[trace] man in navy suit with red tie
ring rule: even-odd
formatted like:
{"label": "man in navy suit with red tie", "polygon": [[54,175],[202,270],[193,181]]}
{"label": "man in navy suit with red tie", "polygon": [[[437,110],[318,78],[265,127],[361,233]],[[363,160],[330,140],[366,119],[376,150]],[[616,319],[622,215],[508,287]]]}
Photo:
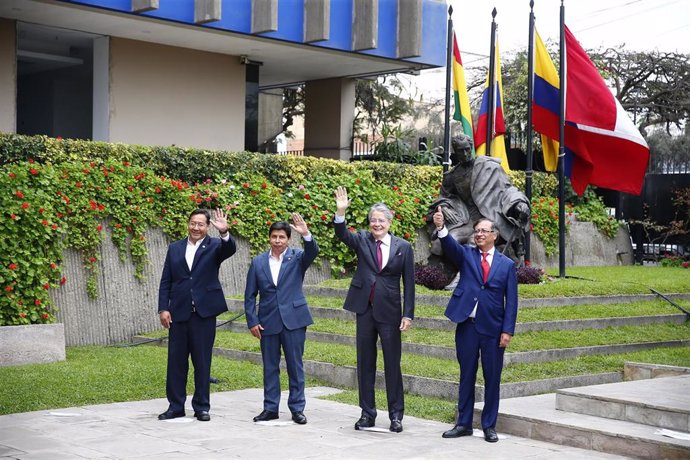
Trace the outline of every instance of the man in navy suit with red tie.
{"label": "man in navy suit with red tie", "polygon": [[[303,358],[307,327],[313,323],[303,291],[303,282],[306,271],[318,255],[319,249],[300,213],[292,213],[293,225],[286,222],[274,222],[269,229],[270,249],[254,258],[248,271],[244,297],[244,306],[248,328],[253,336],[260,340],[263,365],[264,389],[263,411],[254,418],[254,422],[263,422],[279,418],[280,386],[280,369],[281,347],[284,353],[289,381],[288,407],[292,414],[292,420],[298,424],[307,424],[307,419],[304,413],[305,404]],[[304,250],[288,247],[292,228],[303,237]],[[256,303],[257,293],[259,297],[258,313]]]}
{"label": "man in navy suit with red tie", "polygon": [[[207,209],[197,209],[191,213],[188,224],[188,237],[170,244],[165,260],[160,283],[158,309],[161,325],[169,330],[166,393],[170,407],[157,418],[164,420],[185,416],[186,386],[190,355],[194,369],[194,395],[191,401],[195,417],[200,421],[210,421],[210,374],[213,344],[215,338],[216,316],[228,309],[218,275],[221,263],[235,253],[236,245],[229,233],[225,212],[220,209],[213,211],[213,221]],[[207,233],[211,224],[220,232],[220,238],[210,238]]]}
{"label": "man in navy suit with red tie", "polygon": [[514,261],[495,250],[495,244],[498,234],[493,221],[483,218],[474,223],[474,240],[476,247],[462,245],[449,236],[445,226],[442,208],[438,207],[432,218],[445,256],[456,265],[460,273],[460,280],[448,304],[445,314],[451,321],[457,323],[455,336],[457,357],[460,365],[460,377],[458,411],[458,418],[454,427],[443,434],[444,439],[472,435],[475,386],[480,354],[485,385],[484,405],[481,417],[481,424],[486,442],[497,442],[498,438],[495,429],[499,406],[500,382],[504,352],[514,334],[518,307],[517,280]]}
{"label": "man in navy suit with red tie", "polygon": [[[415,300],[414,267],[414,255],[410,243],[389,233],[393,217],[391,210],[383,203],[374,204],[368,213],[369,231],[351,232],[346,228],[345,213],[350,204],[345,187],[338,187],[336,191],[336,209],[334,224],[336,236],[357,254],[357,268],[350,285],[343,308],[356,313],[356,333],[357,373],[361,416],[354,426],[356,430],[373,427],[377,416],[374,387],[376,378],[377,341],[380,337],[384,363],[384,369],[390,426],[390,431],[398,433],[403,431],[404,398],[401,365],[401,332],[408,330],[413,320]],[[402,302],[400,288],[401,278],[404,286]]]}

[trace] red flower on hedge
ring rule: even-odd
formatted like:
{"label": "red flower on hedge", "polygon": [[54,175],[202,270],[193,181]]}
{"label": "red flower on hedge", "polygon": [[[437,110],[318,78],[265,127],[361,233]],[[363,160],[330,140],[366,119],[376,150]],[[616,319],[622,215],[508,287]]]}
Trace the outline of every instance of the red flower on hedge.
{"label": "red flower on hedge", "polygon": [[41,222],[42,225],[46,226],[50,225],[49,224],[48,220],[43,219]]}
{"label": "red flower on hedge", "polygon": [[102,231],[102,225],[100,224],[99,223],[96,227],[97,231],[100,232]]}
{"label": "red flower on hedge", "polygon": [[15,178],[16,176],[16,174],[12,172],[11,172],[8,174],[10,178]]}
{"label": "red flower on hedge", "polygon": [[265,189],[267,188],[267,184],[266,183],[262,183],[261,187],[263,188],[261,189]]}
{"label": "red flower on hedge", "polygon": [[361,182],[361,181],[358,177],[355,181],[356,184],[360,184]]}
{"label": "red flower on hedge", "polygon": [[304,199],[308,200],[310,199],[310,195],[308,193],[304,195]]}
{"label": "red flower on hedge", "polygon": [[13,263],[11,263],[8,265],[8,269],[11,270],[16,270],[17,268],[17,264]]}
{"label": "red flower on hedge", "polygon": [[96,258],[94,257],[90,257],[89,260],[90,263],[94,263],[96,262]]}
{"label": "red flower on hedge", "polygon": [[20,314],[19,312],[19,316],[22,318],[25,318],[27,316],[26,313],[22,312]]}
{"label": "red flower on hedge", "polygon": [[46,211],[45,210],[44,208],[39,208],[38,212],[40,213],[38,214],[42,214]]}
{"label": "red flower on hedge", "polygon": [[52,224],[51,227],[52,230],[56,230],[58,229],[58,225],[56,224]]}
{"label": "red flower on hedge", "polygon": [[394,185],[392,188],[393,191],[397,191],[398,190],[398,186]]}
{"label": "red flower on hedge", "polygon": [[23,202],[21,206],[23,210],[24,209],[28,209],[30,207],[29,203],[25,202]]}
{"label": "red flower on hedge", "polygon": [[16,197],[21,198],[25,197],[24,196],[23,192],[19,191],[16,191],[15,193]]}
{"label": "red flower on hedge", "polygon": [[58,266],[54,263],[51,263],[50,266],[51,269],[56,269],[57,267]]}
{"label": "red flower on hedge", "polygon": [[13,291],[13,287],[11,286],[7,286],[4,288],[6,292],[11,292]]}
{"label": "red flower on hedge", "polygon": [[16,220],[16,215],[15,213],[11,213],[10,217],[12,220]]}
{"label": "red flower on hedge", "polygon": [[36,306],[40,306],[41,305],[41,301],[40,299],[36,299],[35,298],[34,303]]}
{"label": "red flower on hedge", "polygon": [[48,283],[44,283],[43,286],[44,289],[48,290],[50,288],[50,284]]}
{"label": "red flower on hedge", "polygon": [[49,314],[44,312],[44,313],[41,314],[41,318],[44,320],[47,320],[49,318]]}
{"label": "red flower on hedge", "polygon": [[60,285],[64,285],[67,281],[67,280],[66,276],[63,276],[60,280]]}
{"label": "red flower on hedge", "polygon": [[75,187],[77,188],[81,188],[82,187],[82,183],[78,181],[75,183]]}
{"label": "red flower on hedge", "polygon": [[39,173],[39,171],[37,169],[33,168],[30,169],[30,174],[34,175],[38,175]]}
{"label": "red flower on hedge", "polygon": [[250,184],[246,182],[242,184],[242,187],[245,188],[249,188],[250,186]]}
{"label": "red flower on hedge", "polygon": [[329,218],[324,214],[321,215],[321,220],[325,221]]}

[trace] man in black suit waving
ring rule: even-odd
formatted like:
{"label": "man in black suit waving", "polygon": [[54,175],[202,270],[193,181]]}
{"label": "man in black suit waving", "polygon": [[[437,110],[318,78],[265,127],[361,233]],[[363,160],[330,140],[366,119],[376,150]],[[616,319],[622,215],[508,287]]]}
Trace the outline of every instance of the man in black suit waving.
{"label": "man in black suit waving", "polygon": [[[377,339],[380,339],[383,352],[388,409],[391,422],[389,431],[401,433],[404,410],[403,385],[401,367],[401,332],[409,329],[413,320],[415,296],[413,250],[409,243],[388,233],[394,215],[384,203],[372,205],[368,215],[370,231],[350,232],[346,227],[345,212],[350,204],[345,187],[338,187],[335,193],[336,209],[334,223],[336,236],[357,254],[358,263],[345,302],[344,308],[357,314],[356,323],[357,370],[361,416],[354,426],[356,430],[375,426],[376,411],[374,387],[376,377]],[[404,287],[403,302],[401,302],[400,282],[402,277]]]}
{"label": "man in black suit waving", "polygon": [[[210,421],[210,373],[217,315],[228,309],[218,275],[221,263],[235,253],[236,245],[229,233],[226,215],[222,209],[213,210],[213,220],[209,211],[205,209],[197,209],[191,213],[188,224],[188,237],[170,244],[167,252],[160,283],[158,309],[161,325],[169,331],[166,394],[170,407],[157,418],[164,420],[185,416],[186,386],[190,355],[194,368],[194,383],[195,389],[192,404],[195,417],[200,421]],[[216,227],[221,238],[212,238],[207,234],[210,226]]]}

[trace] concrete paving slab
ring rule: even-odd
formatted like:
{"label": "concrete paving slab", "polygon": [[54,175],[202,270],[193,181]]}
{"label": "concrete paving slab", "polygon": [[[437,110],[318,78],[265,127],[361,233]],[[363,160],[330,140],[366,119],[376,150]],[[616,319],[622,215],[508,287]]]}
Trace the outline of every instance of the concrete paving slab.
{"label": "concrete paving slab", "polygon": [[[26,460],[41,459],[184,459],[372,459],[390,458],[403,459],[456,459],[460,456],[482,459],[548,459],[558,457],[562,459],[612,459],[621,457],[499,433],[500,442],[493,444],[486,443],[478,429],[472,437],[456,439],[441,439],[441,433],[450,427],[446,424],[405,416],[403,433],[396,434],[385,431],[389,424],[385,411],[379,414],[376,426],[385,429],[381,432],[354,431],[353,426],[360,414],[358,407],[317,398],[340,390],[324,387],[307,388],[307,426],[288,423],[270,424],[254,424],[251,419],[262,409],[263,394],[260,388],[212,394],[211,422],[198,422],[192,416],[193,411],[187,408],[187,417],[169,422],[158,421],[156,416],[167,408],[167,402],[162,399],[88,406],[0,416],[0,457]],[[280,422],[290,422],[290,413],[286,406],[287,393],[283,393]]]}

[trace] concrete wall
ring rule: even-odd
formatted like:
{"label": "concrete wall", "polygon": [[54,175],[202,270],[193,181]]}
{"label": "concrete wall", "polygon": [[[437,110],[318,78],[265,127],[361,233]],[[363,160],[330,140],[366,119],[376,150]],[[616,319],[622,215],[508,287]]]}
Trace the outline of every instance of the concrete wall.
{"label": "concrete wall", "polygon": [[16,21],[2,18],[0,18],[0,132],[7,132],[12,133],[16,132],[16,73],[17,69],[16,60]]}
{"label": "concrete wall", "polygon": [[[59,289],[51,290],[51,296],[58,309],[58,321],[64,324],[66,345],[109,344],[126,341],[138,333],[160,329],[157,311],[158,286],[168,243],[161,231],[156,229],[148,232],[146,236],[150,262],[143,280],[139,281],[134,277],[134,268],[130,261],[121,261],[116,248],[109,237],[105,239],[101,250],[100,275],[98,282],[99,295],[97,299],[89,299],[86,293],[86,275],[81,254],[69,250],[64,254],[63,271],[69,281]],[[572,261],[587,261],[589,265],[618,265],[620,257],[615,256],[620,244],[618,239],[611,240],[597,233],[593,233],[587,223],[574,223],[566,245],[577,253],[569,257],[567,265],[572,266]],[[226,295],[242,295],[251,257],[246,241],[239,239],[237,253],[223,263],[220,272],[221,281]],[[313,264],[306,274],[305,285],[316,284],[330,277],[330,265],[323,259],[320,264]],[[429,239],[425,232],[418,235],[415,247],[415,261],[422,263],[429,257]],[[545,260],[542,249],[540,253],[538,243],[532,249],[534,266],[557,266],[558,258],[550,258],[546,265],[539,261]],[[598,249],[591,251],[587,245],[574,247],[571,243],[572,239],[595,242]],[[627,238],[627,233],[622,228],[619,234],[621,240]],[[298,246],[302,243],[298,237],[293,239],[292,244]],[[581,249],[586,255],[578,253]]]}
{"label": "concrete wall", "polygon": [[[67,251],[63,256],[63,272],[67,278],[67,283],[59,289],[51,290],[51,296],[58,309],[58,321],[64,324],[66,345],[109,344],[128,341],[134,334],[156,330],[161,327],[157,316],[158,288],[163,264],[169,242],[160,230],[154,229],[146,234],[150,262],[143,280],[139,281],[134,276],[134,267],[130,260],[121,261],[116,248],[109,237],[104,239],[99,266],[98,290],[100,295],[95,299],[90,299],[86,292],[87,273],[84,269],[81,254],[75,251]],[[243,294],[251,257],[248,244],[240,239],[237,252],[221,266],[220,277],[226,295]],[[330,277],[330,267],[326,261],[321,264],[314,263],[307,272],[304,284],[316,284]],[[292,239],[292,243],[299,246],[300,237]]]}
{"label": "concrete wall", "polygon": [[239,62],[239,57],[111,37],[110,42],[110,120],[109,127],[110,141],[149,145],[172,145],[222,150],[240,151],[244,149],[245,68]]}
{"label": "concrete wall", "polygon": [[65,339],[63,324],[57,323],[55,324],[43,324],[0,327],[0,366],[21,365],[39,363],[47,363],[66,360]]}

